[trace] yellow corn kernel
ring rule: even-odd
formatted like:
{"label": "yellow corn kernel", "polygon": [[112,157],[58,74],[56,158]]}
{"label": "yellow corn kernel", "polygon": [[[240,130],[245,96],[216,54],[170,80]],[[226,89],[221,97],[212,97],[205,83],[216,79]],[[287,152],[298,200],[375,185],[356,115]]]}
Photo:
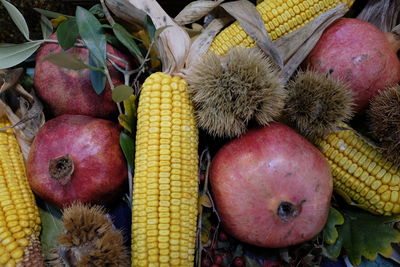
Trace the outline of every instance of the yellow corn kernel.
{"label": "yellow corn kernel", "polygon": [[[31,238],[33,240],[37,240],[40,232],[40,221],[39,212],[37,207],[25,173],[25,169],[24,160],[15,136],[12,130],[0,131],[0,194],[0,217],[1,221],[0,226],[0,262],[0,266],[14,266],[23,262],[29,262],[32,255],[24,252],[29,250],[34,242],[29,242],[27,238]],[[0,117],[0,128],[4,128],[11,125],[6,117]],[[40,245],[36,241],[34,245]]]}
{"label": "yellow corn kernel", "polygon": [[147,78],[140,93],[138,111],[136,140],[133,211],[132,236],[132,266],[193,266],[196,231],[197,205],[197,179],[198,157],[197,153],[198,135],[193,109],[187,91],[186,83],[182,78],[161,73],[154,73]]}
{"label": "yellow corn kernel", "polygon": [[378,214],[386,215],[399,214],[400,212],[399,206],[400,202],[399,194],[400,172],[396,166],[384,159],[382,155],[356,132],[345,124],[342,130],[334,132],[325,138],[317,141],[318,146],[330,164],[334,181],[334,188],[338,193],[347,195],[346,199],[350,199],[355,202],[368,211]]}
{"label": "yellow corn kernel", "polygon": [[[313,1],[309,3],[307,0],[293,1],[269,0],[265,0],[257,5],[256,8],[260,14],[271,39],[274,40],[301,27],[323,13],[338,6],[340,4],[345,3],[349,7],[353,4],[354,0]],[[224,55],[232,48],[236,46],[243,47],[250,47],[255,46],[255,42],[244,31],[240,24],[237,21],[219,33],[213,41],[209,49],[218,55]]]}

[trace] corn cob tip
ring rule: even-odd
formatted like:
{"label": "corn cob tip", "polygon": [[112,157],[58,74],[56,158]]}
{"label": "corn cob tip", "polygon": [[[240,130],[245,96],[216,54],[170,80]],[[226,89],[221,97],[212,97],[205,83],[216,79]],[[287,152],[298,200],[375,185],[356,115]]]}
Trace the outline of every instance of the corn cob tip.
{"label": "corn cob tip", "polygon": [[333,131],[341,123],[348,120],[352,117],[353,100],[352,93],[345,84],[327,75],[321,74],[311,70],[299,71],[295,76],[293,80],[289,81],[286,87],[289,94],[283,114],[284,119],[304,136],[311,140],[325,136]]}
{"label": "corn cob tip", "polygon": [[42,249],[40,241],[38,237],[34,235],[32,235],[29,239],[29,246],[25,248],[24,252],[24,256],[22,262],[17,266],[24,267],[28,267],[32,266],[39,267],[44,267],[45,265],[45,260],[42,251]]}
{"label": "corn cob tip", "polygon": [[202,61],[195,65],[187,77],[191,98],[195,106],[195,111],[199,127],[207,131],[209,134],[220,137],[236,137],[242,134],[246,131],[248,123],[252,120],[257,121],[260,125],[265,125],[272,121],[279,116],[283,108],[286,92],[281,84],[278,72],[275,66],[270,59],[265,56],[259,49],[253,48],[240,48],[232,49],[224,58],[211,53],[207,54]]}

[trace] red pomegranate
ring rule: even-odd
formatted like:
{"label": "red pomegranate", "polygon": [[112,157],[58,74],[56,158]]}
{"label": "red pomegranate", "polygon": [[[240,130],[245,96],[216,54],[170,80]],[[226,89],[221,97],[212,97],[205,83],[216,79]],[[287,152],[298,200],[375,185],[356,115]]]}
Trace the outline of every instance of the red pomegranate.
{"label": "red pomegranate", "polygon": [[32,189],[38,196],[60,208],[77,201],[84,203],[110,203],[120,191],[127,177],[127,168],[125,159],[119,145],[119,128],[117,124],[107,120],[81,115],[62,115],[46,122],[36,135],[28,157],[27,168],[28,180]]}
{"label": "red pomegranate", "polygon": [[336,21],[326,29],[317,43],[305,60],[305,65],[323,73],[328,73],[332,76],[342,80],[349,85],[349,89],[353,91],[355,95],[356,112],[363,112],[368,105],[370,100],[377,92],[390,86],[394,85],[400,81],[400,63],[396,53],[398,49],[399,42],[398,38],[393,38],[393,35],[384,33],[372,24],[358,19],[348,18],[341,18]]}
{"label": "red pomegranate", "polygon": [[284,247],[304,242],[312,238],[321,231],[327,221],[333,187],[332,177],[328,163],[320,152],[303,137],[287,126],[281,123],[274,123],[263,128],[251,130],[239,138],[232,141],[220,149],[212,160],[210,179],[212,194],[224,229],[241,241],[257,246],[268,247]]}
{"label": "red pomegranate", "polygon": [[[63,51],[59,44],[55,43],[46,42],[39,49],[36,56],[36,63],[34,77],[34,84],[37,94],[40,98],[48,107],[50,111],[56,116],[64,114],[76,114],[107,118],[112,118],[117,115],[117,106],[113,101],[110,87],[107,81],[104,91],[99,96],[94,90],[91,83],[88,69],[78,70],[67,69],[54,64],[48,61],[44,60],[45,57],[52,54],[58,53]],[[81,47],[72,47],[65,52],[79,58],[88,65],[88,49]],[[115,86],[121,85],[124,81],[123,76],[108,60],[107,65],[112,81]],[[129,57],[123,54],[107,43],[107,53],[128,62],[132,61]],[[123,62],[112,57],[108,58],[120,66],[124,66]],[[54,33],[49,39],[57,39]]]}

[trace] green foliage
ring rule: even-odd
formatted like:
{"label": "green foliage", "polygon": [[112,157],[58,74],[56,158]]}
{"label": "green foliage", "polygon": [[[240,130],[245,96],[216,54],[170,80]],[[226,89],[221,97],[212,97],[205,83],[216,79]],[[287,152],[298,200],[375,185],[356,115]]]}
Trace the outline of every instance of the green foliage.
{"label": "green foliage", "polygon": [[39,199],[37,201],[39,207],[39,211],[41,220],[41,228],[42,228],[40,236],[40,241],[42,246],[42,250],[46,259],[48,260],[52,259],[52,255],[54,251],[51,251],[56,248],[58,243],[58,237],[63,230],[62,219],[61,221],[62,214],[60,210]]}
{"label": "green foliage", "polygon": [[89,68],[89,66],[87,65],[77,57],[71,55],[64,52],[60,52],[58,53],[52,54],[44,58],[44,60],[50,61],[52,63],[60,66],[66,68],[74,70],[79,70]]}
{"label": "green foliage", "polygon": [[125,85],[120,85],[116,87],[115,87],[112,92],[112,98],[114,102],[118,103],[128,99],[133,93],[134,91],[132,87]]}
{"label": "green foliage", "polygon": [[29,37],[29,30],[26,21],[20,11],[13,5],[7,1],[3,0],[0,0],[0,1],[6,9],[9,14],[10,14],[11,18],[25,38],[25,39],[30,40]]}
{"label": "green foliage", "polygon": [[125,29],[121,24],[115,23],[116,24],[112,25],[113,32],[116,37],[130,52],[132,54],[136,56],[140,59],[141,63],[143,61],[143,57],[141,52],[135,41],[132,37]]}
{"label": "green foliage", "polygon": [[78,28],[77,26],[76,19],[74,18],[70,18],[60,23],[60,25],[58,26],[56,31],[57,39],[60,45],[63,50],[67,50],[73,46],[76,41],[79,34]]}
{"label": "green foliage", "polygon": [[322,232],[324,242],[328,244],[334,244],[338,238],[339,234],[336,227],[339,225],[343,225],[344,221],[344,218],[340,212],[335,209],[331,207],[329,211],[328,221],[327,222]]}
{"label": "green foliage", "polygon": [[32,55],[40,46],[44,41],[33,41],[19,44],[0,44],[0,69],[9,68],[19,64],[24,61]]}
{"label": "green foliage", "polygon": [[134,168],[134,162],[135,146],[135,142],[133,138],[124,132],[121,132],[120,135],[120,145],[122,150],[129,165],[132,171]]}
{"label": "green foliage", "polygon": [[[344,220],[343,224],[337,226],[338,237],[335,242],[326,246],[326,249],[329,255],[336,258],[343,252],[348,256],[351,263],[356,266],[360,264],[363,256],[364,257],[369,260],[375,260],[378,254],[378,253],[386,257],[389,257],[393,250],[391,244],[400,241],[400,232],[392,227],[389,223],[399,220],[400,216],[382,216],[374,215],[362,210],[353,208],[355,209],[345,209],[341,210]],[[330,217],[332,222],[328,222],[329,226],[327,227],[331,229],[333,224],[339,225],[338,221],[339,216],[335,215]],[[331,242],[334,239],[328,238]],[[334,237],[334,235],[329,235],[330,237]]]}
{"label": "green foliage", "polygon": [[136,104],[137,99],[135,95],[131,94],[127,99],[123,101],[124,104],[125,114],[120,114],[118,118],[120,125],[127,131],[132,134],[134,134],[134,131],[136,127],[136,119],[137,113],[136,115],[137,109],[137,102]]}

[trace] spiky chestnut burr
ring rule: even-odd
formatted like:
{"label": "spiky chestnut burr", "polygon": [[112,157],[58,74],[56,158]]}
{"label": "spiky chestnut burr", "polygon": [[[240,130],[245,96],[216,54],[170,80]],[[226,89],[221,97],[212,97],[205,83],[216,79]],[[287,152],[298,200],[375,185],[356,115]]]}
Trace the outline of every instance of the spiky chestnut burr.
{"label": "spiky chestnut burr", "polygon": [[288,97],[285,108],[283,113],[284,121],[296,129],[304,136],[310,140],[315,140],[315,138],[322,137],[334,130],[337,125],[344,121],[349,120],[352,116],[353,99],[351,91],[347,89],[345,84],[327,75],[321,74],[311,70],[299,71],[291,81],[289,81],[286,87],[288,92]]}
{"label": "spiky chestnut burr", "polygon": [[400,85],[395,86],[382,90],[371,100],[369,109],[366,111],[370,122],[369,125],[371,130],[371,134],[377,139],[379,147],[382,151],[384,156],[396,164],[400,164],[400,92]]}
{"label": "spiky chestnut burr", "polygon": [[186,77],[189,85],[189,91],[192,100],[195,106],[195,111],[199,127],[214,136],[231,138],[238,137],[246,131],[249,121],[254,120],[261,125],[266,125],[279,116],[284,106],[284,100],[286,96],[286,92],[279,78],[278,71],[270,59],[257,49],[253,48],[239,48],[231,50],[225,57],[219,57],[212,53],[207,54],[198,64],[194,65]]}
{"label": "spiky chestnut burr", "polygon": [[64,209],[62,220],[65,232],[59,236],[58,240],[59,244],[58,253],[59,257],[58,261],[60,266],[130,266],[130,259],[128,251],[124,246],[121,232],[115,229],[110,219],[107,215],[102,207],[97,205],[91,206],[79,203],[75,203]]}

